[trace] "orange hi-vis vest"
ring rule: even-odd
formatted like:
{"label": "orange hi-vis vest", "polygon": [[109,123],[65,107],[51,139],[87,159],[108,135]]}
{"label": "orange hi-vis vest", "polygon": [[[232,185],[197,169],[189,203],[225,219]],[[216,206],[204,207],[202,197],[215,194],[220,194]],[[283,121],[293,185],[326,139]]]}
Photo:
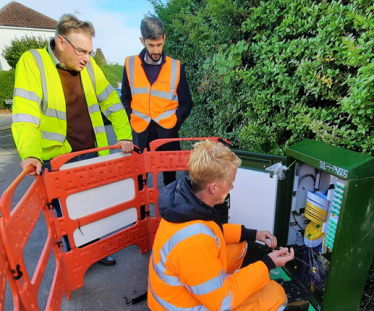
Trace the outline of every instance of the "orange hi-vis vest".
{"label": "orange hi-vis vest", "polygon": [[[241,226],[234,224],[223,224],[224,234],[215,222],[198,220],[181,223],[172,223],[162,219],[155,238],[149,266],[148,307],[153,311],[205,311],[212,310],[217,311],[232,310],[239,306],[251,295],[265,287],[269,282],[269,272],[262,260],[236,271],[230,276],[228,269],[226,244],[238,243],[241,235]],[[274,311],[278,309],[267,307],[258,308],[254,306],[247,309],[251,311]],[[283,304],[285,297],[283,289],[278,285],[282,298],[279,304]],[[264,296],[262,300],[267,300]]]}
{"label": "orange hi-vis vest", "polygon": [[145,131],[152,120],[161,126],[167,129],[171,129],[176,125],[177,121],[176,111],[178,107],[178,100],[177,89],[180,78],[180,61],[171,58],[166,56],[165,62],[162,67],[156,81],[151,85],[142,66],[142,62],[139,56],[135,55],[126,58],[125,64],[127,76],[130,86],[132,98],[131,105],[132,112],[131,117],[131,125],[134,131],[138,133]]}

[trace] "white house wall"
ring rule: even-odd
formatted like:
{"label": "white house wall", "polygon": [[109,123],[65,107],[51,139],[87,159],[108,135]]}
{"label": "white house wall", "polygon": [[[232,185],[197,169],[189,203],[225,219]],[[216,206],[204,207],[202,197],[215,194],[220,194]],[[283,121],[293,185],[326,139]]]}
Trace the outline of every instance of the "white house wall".
{"label": "white house wall", "polygon": [[11,68],[3,56],[3,50],[5,46],[9,46],[11,41],[16,38],[20,39],[22,37],[26,35],[30,36],[34,36],[36,37],[40,36],[44,37],[48,39],[54,36],[55,31],[51,29],[52,30],[40,29],[28,28],[14,27],[10,27],[0,26],[0,70],[10,70]]}

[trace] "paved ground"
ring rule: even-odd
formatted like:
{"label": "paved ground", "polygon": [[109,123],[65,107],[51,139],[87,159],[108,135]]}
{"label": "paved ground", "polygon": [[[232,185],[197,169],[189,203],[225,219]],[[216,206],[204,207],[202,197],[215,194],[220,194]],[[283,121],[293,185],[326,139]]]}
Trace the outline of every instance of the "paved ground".
{"label": "paved ground", "polygon": [[0,114],[0,131],[1,129],[10,128],[11,120],[11,114]]}
{"label": "paved ground", "polygon": [[[4,115],[0,114],[0,193],[1,195],[14,179],[18,176],[21,171],[19,166],[20,158],[16,149],[15,150],[15,146],[10,127],[11,121],[11,115],[8,114]],[[21,194],[28,188],[32,181],[30,176],[25,182],[20,185],[18,190],[15,195],[15,201],[19,199]]]}
{"label": "paved ground", "polygon": [[[125,310],[131,311],[142,310],[148,310],[147,305],[145,301],[135,305],[126,305],[124,296],[133,298],[145,292],[147,285],[149,253],[141,255],[139,249],[135,246],[131,246],[116,253],[112,256],[117,260],[117,265],[110,267],[106,267],[95,263],[87,272],[85,278],[85,286],[72,293],[70,302],[63,298],[61,309],[63,311],[88,311]],[[0,115],[0,193],[1,195],[10,184],[21,171],[19,165],[20,159],[14,145],[10,130],[10,125],[11,119],[10,115]],[[43,216],[41,217],[29,241],[26,246],[24,256],[30,277],[35,269],[47,235],[46,226]],[[38,296],[40,310],[45,310],[49,291],[51,284],[55,265],[53,255],[49,261],[45,275]],[[33,181],[33,177],[28,177],[20,185],[15,193],[13,205],[15,205],[26,190]],[[9,311],[14,309],[9,287],[8,286],[6,292],[5,306],[4,310]],[[111,126],[106,126],[110,142],[115,144],[115,138]]]}

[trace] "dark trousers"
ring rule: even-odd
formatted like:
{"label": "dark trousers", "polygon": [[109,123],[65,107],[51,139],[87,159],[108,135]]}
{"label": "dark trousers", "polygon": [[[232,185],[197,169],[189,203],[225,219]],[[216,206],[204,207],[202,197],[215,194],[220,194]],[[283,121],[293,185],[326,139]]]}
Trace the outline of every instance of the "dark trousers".
{"label": "dark trousers", "polygon": [[[149,130],[148,137],[146,145],[147,150],[150,150],[149,145],[153,140],[155,140],[159,139],[159,137],[155,123],[152,121],[149,126],[148,129]],[[171,171],[169,172],[163,172],[163,178],[164,186],[168,185],[169,184],[176,180],[176,173],[175,171]],[[166,151],[171,150],[168,146],[168,144],[166,144],[156,149],[162,151]]]}
{"label": "dark trousers", "polygon": [[[90,153],[82,155],[81,155],[74,158],[68,161],[67,163],[77,162],[80,161],[97,157],[99,155],[96,153]],[[60,203],[58,199],[53,199],[52,202],[51,202],[55,212],[55,216],[58,218],[63,216],[63,215]],[[67,236],[63,236],[63,242],[64,248],[67,252],[71,250],[71,248],[69,240]],[[52,171],[51,167],[50,160],[45,160],[42,169],[42,173],[44,173],[44,170],[47,169],[50,171]]]}

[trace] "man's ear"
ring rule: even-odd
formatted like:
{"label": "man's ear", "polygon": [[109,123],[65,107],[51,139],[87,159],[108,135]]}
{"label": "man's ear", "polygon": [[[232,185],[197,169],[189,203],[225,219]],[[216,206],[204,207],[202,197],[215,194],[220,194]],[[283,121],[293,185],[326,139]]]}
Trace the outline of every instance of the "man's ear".
{"label": "man's ear", "polygon": [[214,194],[216,192],[217,184],[214,182],[210,183],[209,182],[208,187],[209,193]]}
{"label": "man's ear", "polygon": [[145,41],[143,37],[141,37],[139,38],[143,46],[145,46]]}
{"label": "man's ear", "polygon": [[163,36],[164,44],[166,40],[166,35]]}
{"label": "man's ear", "polygon": [[64,50],[65,45],[66,43],[64,39],[61,35],[58,35],[55,39],[55,44],[58,48],[60,50]]}

